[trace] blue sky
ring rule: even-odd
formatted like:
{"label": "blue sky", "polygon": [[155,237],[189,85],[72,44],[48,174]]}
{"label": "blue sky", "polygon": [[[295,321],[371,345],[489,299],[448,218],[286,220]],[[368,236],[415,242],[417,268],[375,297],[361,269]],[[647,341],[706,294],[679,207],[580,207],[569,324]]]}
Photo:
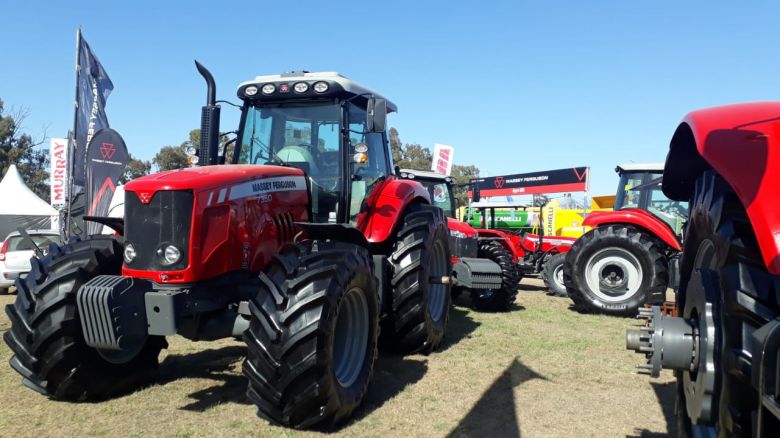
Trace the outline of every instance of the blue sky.
{"label": "blue sky", "polygon": [[[399,106],[399,113],[391,116],[390,124],[399,130],[402,141],[419,143],[431,148],[435,142],[454,145],[456,163],[477,165],[486,176],[586,165],[592,167],[592,193],[612,193],[616,184],[614,165],[623,162],[663,161],[675,125],[691,109],[727,103],[775,99],[780,88],[778,2],[642,1],[370,2],[263,1],[119,2],[25,2],[1,0],[0,24],[4,42],[0,65],[0,96],[8,107],[28,109],[25,130],[35,135],[64,136],[72,124],[74,84],[75,32],[79,25],[116,86],[106,106],[110,124],[123,135],[133,156],[150,159],[161,146],[183,142],[189,130],[197,127],[206,89],[191,60],[197,59],[209,67],[217,80],[219,98],[236,101],[236,85],[255,76],[300,69],[338,71],[385,94]],[[223,106],[223,130],[236,126],[238,111]]]}

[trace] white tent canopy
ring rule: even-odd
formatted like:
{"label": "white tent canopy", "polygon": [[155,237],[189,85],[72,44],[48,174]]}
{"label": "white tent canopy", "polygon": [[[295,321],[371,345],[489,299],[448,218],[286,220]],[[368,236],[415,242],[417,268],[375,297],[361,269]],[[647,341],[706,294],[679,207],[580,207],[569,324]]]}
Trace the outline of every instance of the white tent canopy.
{"label": "white tent canopy", "polygon": [[25,184],[15,165],[11,165],[0,183],[0,239],[5,239],[8,233],[14,231],[19,227],[26,229],[51,229],[51,217],[56,217],[59,213],[45,201],[40,198],[30,189]]}

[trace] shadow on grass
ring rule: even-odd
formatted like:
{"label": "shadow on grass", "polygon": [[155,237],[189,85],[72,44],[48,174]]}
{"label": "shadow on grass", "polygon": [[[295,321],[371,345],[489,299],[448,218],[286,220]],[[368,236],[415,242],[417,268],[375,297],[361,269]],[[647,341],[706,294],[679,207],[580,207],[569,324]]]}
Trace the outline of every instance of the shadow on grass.
{"label": "shadow on grass", "polygon": [[517,409],[515,405],[514,389],[526,382],[535,379],[549,380],[546,377],[525,366],[516,357],[505,370],[483,394],[482,396],[468,413],[450,433],[447,437],[520,437],[520,430],[517,418]]}
{"label": "shadow on grass", "polygon": [[524,282],[520,282],[517,288],[521,291],[536,292],[544,292],[549,291],[547,287],[543,285],[531,284]]}
{"label": "shadow on grass", "polygon": [[472,333],[479,327],[480,323],[475,321],[470,315],[470,310],[457,306],[452,306],[450,310],[450,315],[445,338],[436,352],[442,352],[464,339],[470,338]]}
{"label": "shadow on grass", "polygon": [[350,421],[333,431],[337,432],[361,420],[383,405],[388,401],[400,393],[407,387],[422,379],[428,369],[428,359],[415,359],[398,355],[380,354],[374,366],[374,373],[366,395],[361,405],[354,413]]}
{"label": "shadow on grass", "polygon": [[649,382],[655,392],[666,422],[666,433],[660,432],[654,432],[644,429],[637,429],[633,435],[628,435],[627,438],[658,438],[672,436],[677,436],[677,426],[675,413],[676,393],[677,382],[671,382],[665,383]]}
{"label": "shadow on grass", "polygon": [[213,385],[188,395],[193,401],[179,409],[201,412],[222,403],[235,403],[246,404],[250,403],[245,394],[247,385],[246,378],[241,374],[236,374],[233,370],[236,363],[242,360],[246,353],[246,347],[238,345],[216,348],[185,355],[178,354],[167,356],[160,366],[155,384],[165,384],[184,378],[199,378],[208,379],[216,383]]}

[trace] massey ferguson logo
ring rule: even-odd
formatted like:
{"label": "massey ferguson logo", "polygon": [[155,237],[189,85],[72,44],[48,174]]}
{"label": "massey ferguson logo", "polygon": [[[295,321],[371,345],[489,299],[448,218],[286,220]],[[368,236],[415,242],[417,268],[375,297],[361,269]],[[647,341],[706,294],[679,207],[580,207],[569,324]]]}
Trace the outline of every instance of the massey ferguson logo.
{"label": "massey ferguson logo", "polygon": [[139,192],[138,195],[139,198],[143,205],[144,204],[149,204],[152,198],[152,193],[148,192]]}
{"label": "massey ferguson logo", "polygon": [[116,153],[116,149],[114,145],[110,143],[102,143],[101,147],[99,148],[102,158],[106,160],[110,160],[115,154]]}
{"label": "massey ferguson logo", "polygon": [[504,187],[505,180],[503,176],[499,176],[495,178],[494,184],[497,189],[500,189]]}

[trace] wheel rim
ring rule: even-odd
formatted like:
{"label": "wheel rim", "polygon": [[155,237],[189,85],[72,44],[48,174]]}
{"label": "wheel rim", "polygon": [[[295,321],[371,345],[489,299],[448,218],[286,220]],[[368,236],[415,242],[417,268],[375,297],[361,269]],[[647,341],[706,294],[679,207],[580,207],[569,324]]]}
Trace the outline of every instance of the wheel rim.
{"label": "wheel rim", "polygon": [[619,247],[609,247],[596,252],[588,261],[586,265],[586,281],[590,290],[600,299],[606,302],[617,302],[627,300],[638,292],[642,283],[643,274],[640,262],[631,252]]}
{"label": "wheel rim", "polygon": [[356,381],[363,367],[368,346],[369,330],[369,312],[365,292],[359,288],[352,288],[343,297],[337,312],[337,317],[333,343],[333,353],[334,373],[337,380],[342,387],[348,387]]}
{"label": "wheel rim", "polygon": [[[714,420],[717,415],[717,396],[715,392],[715,385],[717,374],[717,366],[715,362],[718,346],[716,339],[716,329],[714,321],[714,310],[706,291],[703,294],[692,294],[693,287],[690,280],[687,289],[688,293],[684,304],[683,317],[690,320],[695,328],[699,340],[695,347],[698,365],[695,371],[683,371],[680,379],[682,386],[682,393],[685,398],[685,402],[683,406],[689,418],[702,418],[702,425],[691,423],[691,432],[694,437],[717,437],[717,428]],[[711,240],[703,240],[698,248],[694,262],[694,273],[698,269],[715,270],[717,263],[716,252],[714,244]],[[710,291],[710,296],[715,293]]]}
{"label": "wheel rim", "polygon": [[553,280],[557,286],[561,288],[565,287],[564,283],[563,274],[563,265],[561,264],[554,269],[553,276]]}
{"label": "wheel rim", "polygon": [[[436,284],[428,282],[427,306],[432,320],[436,322],[440,321],[445,313],[445,309],[448,292],[446,285],[442,284]],[[431,259],[429,261],[429,277],[440,278],[450,275],[448,271],[448,256],[443,242],[438,238],[434,243]]]}

